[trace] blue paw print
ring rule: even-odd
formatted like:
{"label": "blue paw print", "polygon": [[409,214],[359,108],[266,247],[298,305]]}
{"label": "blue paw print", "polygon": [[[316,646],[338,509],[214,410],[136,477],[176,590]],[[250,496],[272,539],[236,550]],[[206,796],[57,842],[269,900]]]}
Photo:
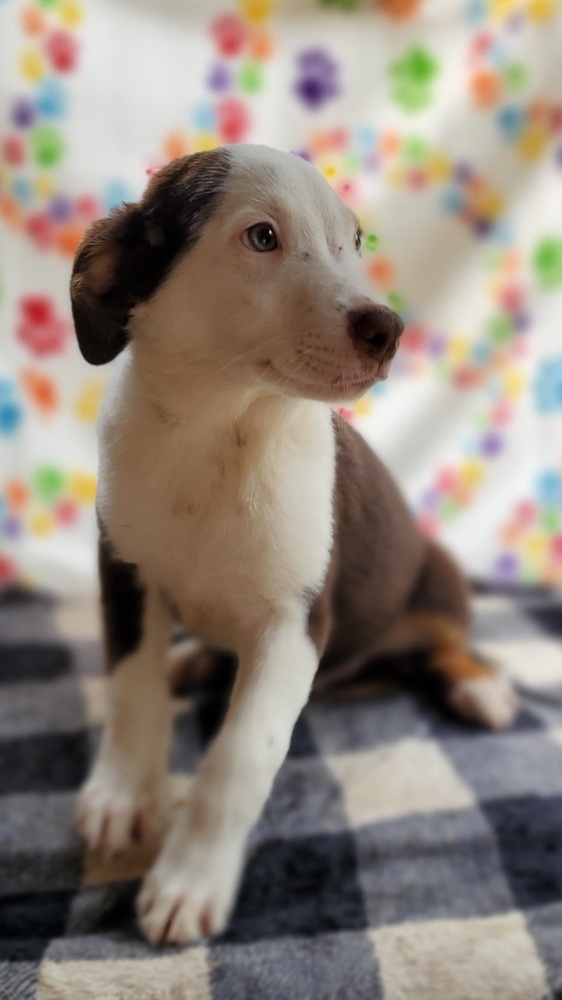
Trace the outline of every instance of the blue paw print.
{"label": "blue paw print", "polygon": [[311,49],[305,51],[298,57],[299,77],[295,85],[295,92],[310,109],[317,109],[328,101],[338,95],[340,89],[338,79],[339,69],[338,65],[324,49]]}
{"label": "blue paw print", "polygon": [[13,195],[17,201],[24,205],[29,205],[33,202],[34,196],[32,187],[30,181],[26,178],[17,176],[11,181],[11,190]]}
{"label": "blue paw print", "polygon": [[562,502],[562,476],[557,470],[545,470],[538,476],[536,485],[539,502],[545,506],[559,508]]}
{"label": "blue paw print", "polygon": [[498,125],[508,140],[515,139],[521,132],[525,123],[525,117],[522,109],[513,105],[506,105],[499,110],[497,117]]}
{"label": "blue paw print", "polygon": [[107,214],[113,209],[125,202],[132,200],[133,196],[130,187],[124,182],[118,179],[112,179],[106,184],[104,193],[103,202]]}
{"label": "blue paw print", "polygon": [[196,129],[206,132],[209,132],[216,128],[216,112],[211,102],[203,101],[197,104],[194,109],[192,115],[193,124]]}
{"label": "blue paw print", "polygon": [[450,214],[458,214],[465,208],[466,200],[461,190],[453,185],[446,187],[442,195],[442,204],[445,211]]}
{"label": "blue paw print", "polygon": [[10,436],[16,432],[20,424],[23,417],[23,409],[16,399],[15,392],[15,383],[6,379],[0,379],[0,434]]}
{"label": "blue paw print", "polygon": [[542,361],[533,388],[536,407],[539,412],[548,413],[558,409],[562,409],[562,354]]}
{"label": "blue paw print", "polygon": [[466,8],[466,15],[467,19],[471,25],[479,25],[486,19],[486,5],[485,0],[470,0]]}
{"label": "blue paw print", "polygon": [[361,152],[370,152],[375,148],[378,136],[376,129],[366,126],[359,129],[356,136],[356,145]]}
{"label": "blue paw print", "polygon": [[53,78],[47,78],[41,85],[39,89],[36,101],[36,106],[40,115],[48,119],[57,119],[62,117],[66,114],[67,106],[67,101],[64,89],[57,79]]}

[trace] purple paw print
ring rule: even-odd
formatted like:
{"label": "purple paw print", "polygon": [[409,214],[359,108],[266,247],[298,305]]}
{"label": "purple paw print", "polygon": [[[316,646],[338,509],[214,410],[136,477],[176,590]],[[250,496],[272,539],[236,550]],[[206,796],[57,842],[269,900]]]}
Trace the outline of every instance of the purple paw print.
{"label": "purple paw print", "polygon": [[304,103],[311,109],[316,109],[322,106],[325,102],[338,95],[340,89],[338,80],[339,68],[334,59],[323,49],[310,49],[301,53],[297,60],[299,71],[299,78],[295,85],[295,92]]}

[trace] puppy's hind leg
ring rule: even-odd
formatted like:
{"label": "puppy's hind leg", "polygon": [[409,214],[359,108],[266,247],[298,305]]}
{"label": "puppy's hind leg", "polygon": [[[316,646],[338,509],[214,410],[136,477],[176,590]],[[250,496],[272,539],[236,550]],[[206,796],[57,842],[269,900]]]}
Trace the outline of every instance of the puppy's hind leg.
{"label": "puppy's hind leg", "polygon": [[136,567],[118,560],[107,538],[100,541],[100,575],[108,684],[108,717],[92,772],[80,794],[76,811],[76,827],[91,849],[100,848],[110,855],[126,848],[135,839],[156,843],[160,839],[166,806],[167,764],[170,735],[170,707],[164,663],[171,626],[170,615],[157,589],[141,584]]}
{"label": "puppy's hind leg", "polygon": [[189,637],[171,645],[166,658],[166,669],[169,687],[173,696],[186,696],[204,688],[227,689],[231,687],[236,668],[237,660],[236,655],[220,650],[212,649],[195,637]]}
{"label": "puppy's hind leg", "polygon": [[428,542],[427,557],[408,611],[407,620],[409,626],[429,650],[428,669],[439,682],[444,700],[457,714],[471,722],[493,729],[506,729],[512,722],[518,707],[517,700],[507,679],[486,663],[475,657],[468,648],[469,612],[469,592],[467,584],[452,559],[437,545]]}

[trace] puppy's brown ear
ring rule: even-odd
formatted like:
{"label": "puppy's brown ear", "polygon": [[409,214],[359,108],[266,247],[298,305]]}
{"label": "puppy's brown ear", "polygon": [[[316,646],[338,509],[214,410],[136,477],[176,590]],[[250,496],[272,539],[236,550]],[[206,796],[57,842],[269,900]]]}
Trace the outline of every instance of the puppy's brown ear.
{"label": "puppy's brown ear", "polygon": [[135,298],[127,278],[131,268],[131,256],[139,262],[146,244],[144,219],[137,205],[124,205],[108,218],[98,220],[87,231],[76,253],[70,287],[73,318],[80,350],[89,363],[99,365],[113,360],[126,344],[128,339],[127,326]]}
{"label": "puppy's brown ear", "polygon": [[137,303],[146,302],[165,279],[178,257],[193,247],[224,189],[230,168],[230,156],[227,150],[221,148],[189,155],[170,162],[152,177],[140,203],[123,205],[108,218],[98,221],[90,227],[77,251],[71,281],[72,310],[79,346],[86,360],[95,365],[109,362],[124,348],[129,338],[128,325],[131,311]]}

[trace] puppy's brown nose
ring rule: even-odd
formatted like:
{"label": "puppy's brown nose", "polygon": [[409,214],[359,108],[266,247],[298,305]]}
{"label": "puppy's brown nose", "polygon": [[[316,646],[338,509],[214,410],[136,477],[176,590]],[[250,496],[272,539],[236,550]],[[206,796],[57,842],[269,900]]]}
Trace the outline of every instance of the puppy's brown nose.
{"label": "puppy's brown nose", "polygon": [[400,336],[404,328],[403,320],[389,307],[377,305],[351,311],[348,315],[348,331],[357,349],[374,359],[391,358],[396,350]]}

